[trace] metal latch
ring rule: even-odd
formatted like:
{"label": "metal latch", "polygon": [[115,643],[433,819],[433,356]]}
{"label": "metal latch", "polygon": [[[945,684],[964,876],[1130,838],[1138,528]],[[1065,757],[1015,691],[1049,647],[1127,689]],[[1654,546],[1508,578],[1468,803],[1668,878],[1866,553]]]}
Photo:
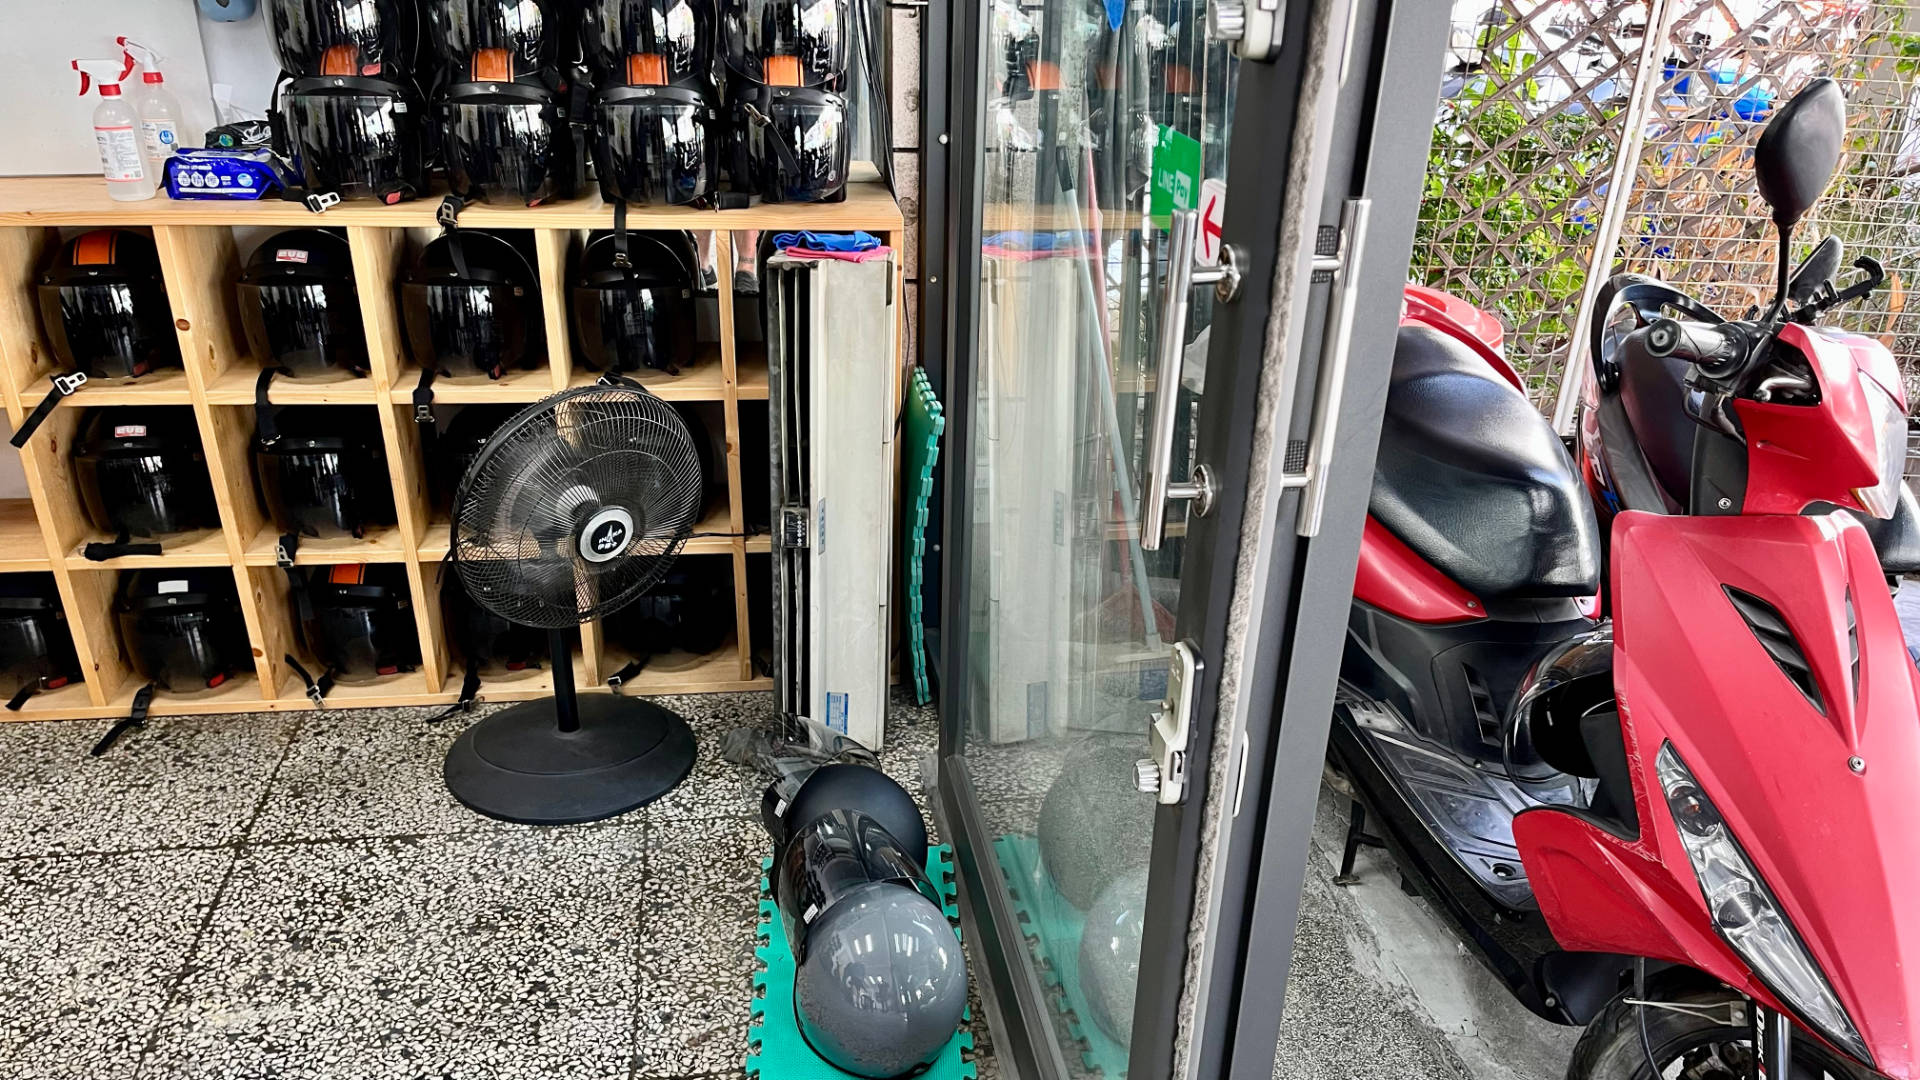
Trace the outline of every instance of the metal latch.
{"label": "metal latch", "polygon": [[780,546],[788,548],[805,548],[809,546],[808,523],[808,516],[806,507],[781,507],[778,538]]}
{"label": "metal latch", "polygon": [[1284,5],[1281,0],[1211,0],[1208,9],[1208,36],[1214,40],[1231,43],[1234,54],[1240,59],[1254,61],[1270,61],[1277,56],[1284,38]]}
{"label": "metal latch", "polygon": [[1136,762],[1136,784],[1143,793],[1156,795],[1158,803],[1166,805],[1179,804],[1186,794],[1189,769],[1188,756],[1194,697],[1199,682],[1200,663],[1192,645],[1183,641],[1173,646],[1167,681],[1166,697],[1155,714],[1149,738],[1151,756]]}

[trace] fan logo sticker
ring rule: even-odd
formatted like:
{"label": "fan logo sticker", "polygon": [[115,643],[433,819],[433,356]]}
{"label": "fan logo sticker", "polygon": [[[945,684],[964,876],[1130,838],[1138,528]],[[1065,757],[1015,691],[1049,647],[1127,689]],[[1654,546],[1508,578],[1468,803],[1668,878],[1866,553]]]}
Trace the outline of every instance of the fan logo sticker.
{"label": "fan logo sticker", "polygon": [[622,554],[628,546],[633,532],[633,520],[631,514],[622,507],[604,507],[589,519],[580,536],[579,551],[582,558],[593,563],[606,562]]}

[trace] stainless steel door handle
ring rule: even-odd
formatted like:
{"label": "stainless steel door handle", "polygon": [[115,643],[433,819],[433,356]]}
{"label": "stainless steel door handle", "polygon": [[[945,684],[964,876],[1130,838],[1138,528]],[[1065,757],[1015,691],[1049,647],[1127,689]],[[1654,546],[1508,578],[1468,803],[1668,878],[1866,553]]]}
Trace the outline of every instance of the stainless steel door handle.
{"label": "stainless steel door handle", "polygon": [[1237,296],[1240,277],[1237,248],[1222,244],[1220,266],[1210,267],[1196,266],[1194,261],[1200,221],[1198,210],[1174,210],[1171,215],[1168,245],[1168,266],[1155,361],[1155,402],[1141,502],[1141,549],[1152,551],[1161,548],[1166,526],[1166,506],[1168,499],[1191,500],[1198,515],[1204,516],[1211,510],[1214,492],[1211,470],[1203,464],[1196,467],[1190,481],[1175,483],[1170,476],[1177,405],[1181,381],[1192,287],[1197,284],[1213,285],[1219,302],[1229,302]]}
{"label": "stainless steel door handle", "polygon": [[1322,355],[1303,471],[1283,474],[1282,487],[1303,489],[1296,534],[1303,537],[1316,536],[1322,523],[1327,492],[1326,479],[1337,441],[1338,417],[1350,354],[1351,332],[1358,302],[1360,257],[1370,210],[1370,198],[1354,198],[1343,203],[1335,252],[1315,257],[1313,270],[1330,273],[1335,286],[1328,308],[1321,347]]}

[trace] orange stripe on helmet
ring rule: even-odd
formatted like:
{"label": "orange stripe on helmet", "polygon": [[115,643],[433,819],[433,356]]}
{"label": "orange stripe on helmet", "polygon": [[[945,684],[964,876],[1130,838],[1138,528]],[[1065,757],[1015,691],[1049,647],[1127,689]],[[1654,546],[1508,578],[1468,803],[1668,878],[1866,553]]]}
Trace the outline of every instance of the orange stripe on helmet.
{"label": "orange stripe on helmet", "polygon": [[509,50],[501,48],[476,49],[472,63],[472,77],[474,81],[487,82],[509,82],[513,79],[511,54]]}
{"label": "orange stripe on helmet", "polygon": [[118,233],[114,230],[99,230],[81,235],[75,246],[73,259],[74,265],[111,265],[114,261],[114,256]]}
{"label": "orange stripe on helmet", "polygon": [[791,55],[774,55],[766,58],[763,67],[766,84],[774,86],[789,86],[796,87],[801,85],[799,57]]}
{"label": "orange stripe on helmet", "polygon": [[629,85],[642,86],[659,86],[667,84],[665,55],[658,53],[642,53],[629,55],[627,66],[627,79]]}

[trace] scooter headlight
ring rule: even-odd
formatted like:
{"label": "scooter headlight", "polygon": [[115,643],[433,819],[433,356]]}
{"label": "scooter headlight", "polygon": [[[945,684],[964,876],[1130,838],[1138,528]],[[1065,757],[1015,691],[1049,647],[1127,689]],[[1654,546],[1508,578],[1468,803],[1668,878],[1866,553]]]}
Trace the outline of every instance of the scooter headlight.
{"label": "scooter headlight", "polygon": [[1657,757],[1657,772],[1679,837],[1689,857],[1715,929],[1778,997],[1833,1043],[1867,1065],[1873,1063],[1865,1043],[1807,949],[1710,800],[1669,744],[1664,744]]}
{"label": "scooter headlight", "polygon": [[1880,463],[1879,481],[1874,487],[1854,489],[1852,493],[1867,512],[1880,519],[1892,518],[1897,509],[1903,484],[1907,449],[1907,419],[1894,398],[1882,389],[1863,380],[1876,436],[1876,446]]}

